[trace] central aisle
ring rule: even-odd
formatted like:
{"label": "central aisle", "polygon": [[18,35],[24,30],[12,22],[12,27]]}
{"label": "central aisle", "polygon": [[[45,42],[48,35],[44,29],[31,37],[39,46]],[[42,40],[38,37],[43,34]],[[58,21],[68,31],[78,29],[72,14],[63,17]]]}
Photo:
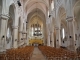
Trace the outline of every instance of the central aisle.
{"label": "central aisle", "polygon": [[46,59],[39,49],[37,48],[39,47],[34,47],[33,55],[32,56],[30,60],[46,60]]}

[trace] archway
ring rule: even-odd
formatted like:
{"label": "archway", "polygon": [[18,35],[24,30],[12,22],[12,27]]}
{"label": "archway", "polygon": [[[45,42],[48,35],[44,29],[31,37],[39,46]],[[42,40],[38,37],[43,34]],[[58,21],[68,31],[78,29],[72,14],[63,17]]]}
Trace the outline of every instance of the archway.
{"label": "archway", "polygon": [[34,16],[33,16],[29,22],[29,36],[30,36],[29,40],[35,40],[40,41],[38,40],[43,40],[43,23],[40,18],[40,17],[36,15]]}
{"label": "archway", "polygon": [[75,34],[75,42],[76,50],[79,46],[80,49],[80,42],[79,44],[80,40],[80,1],[78,1],[75,3],[74,10],[74,22]]}
{"label": "archway", "polygon": [[58,17],[59,16],[60,28],[60,39],[61,39],[60,43],[61,47],[67,47],[67,42],[66,35],[67,37],[66,31],[67,33],[67,27],[66,16],[66,12],[64,7],[60,7],[59,10],[58,14],[59,13]]}
{"label": "archway", "polygon": [[7,28],[7,38],[6,36],[7,40],[7,49],[9,49],[13,47],[13,43],[14,41],[13,40],[14,36],[12,35],[14,35],[13,31],[14,25],[15,15],[14,10],[14,6],[12,5],[10,5],[9,10],[9,15],[10,17],[8,21]]}
{"label": "archway", "polygon": [[66,48],[67,46],[67,37],[66,30],[67,32],[67,27],[66,27],[64,22],[61,22],[61,28],[60,32],[61,38],[61,47]]}
{"label": "archway", "polygon": [[[28,33],[29,37],[28,35],[28,40],[30,40],[30,36],[29,38],[30,34],[29,32],[31,28],[29,27],[36,27],[38,24],[38,29],[40,26],[40,30],[38,31],[41,31],[37,33],[41,33],[37,35],[43,35],[41,36],[42,37],[38,36],[42,41],[43,39],[43,41],[42,45],[44,43],[45,45],[45,41],[46,37],[45,38],[46,34],[45,31],[46,33],[45,28],[46,28],[45,24],[46,26],[45,20],[45,16],[43,12],[39,9],[35,8],[37,9],[35,9],[31,12],[28,14],[28,20],[27,18],[28,22],[27,26],[28,28]],[[35,30],[35,29],[34,28],[34,30]],[[33,37],[34,39],[34,36]]]}

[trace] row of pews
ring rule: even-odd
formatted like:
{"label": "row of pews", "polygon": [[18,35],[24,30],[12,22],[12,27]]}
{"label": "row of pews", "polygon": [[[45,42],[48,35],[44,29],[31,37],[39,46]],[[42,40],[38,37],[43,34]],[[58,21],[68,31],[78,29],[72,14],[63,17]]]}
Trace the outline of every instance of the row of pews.
{"label": "row of pews", "polygon": [[39,46],[39,48],[42,52],[44,56],[45,54],[45,56],[47,59],[48,60],[80,60],[79,57],[80,59],[80,54],[78,54],[75,52],[63,49],[64,48],[57,48],[46,46]]}
{"label": "row of pews", "polygon": [[32,57],[32,53],[34,49],[34,47],[32,46],[27,46],[25,47],[14,49],[7,50],[5,54],[0,54],[0,60],[30,60],[31,55]]}

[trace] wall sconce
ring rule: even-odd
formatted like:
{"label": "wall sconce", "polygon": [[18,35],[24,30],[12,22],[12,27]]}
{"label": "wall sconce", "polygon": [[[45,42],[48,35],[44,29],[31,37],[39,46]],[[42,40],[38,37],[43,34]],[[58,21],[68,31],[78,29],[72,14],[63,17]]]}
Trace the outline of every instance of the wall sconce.
{"label": "wall sconce", "polygon": [[63,42],[64,44],[64,41]]}
{"label": "wall sconce", "polygon": [[21,5],[20,1],[17,1],[19,7],[20,5],[21,7]]}
{"label": "wall sconce", "polygon": [[79,36],[80,38],[80,33]]}
{"label": "wall sconce", "polygon": [[26,25],[28,23],[26,20]]}
{"label": "wall sconce", "polygon": [[72,36],[69,36],[69,38],[72,38]]}
{"label": "wall sconce", "polygon": [[58,42],[58,39],[57,40]]}
{"label": "wall sconce", "polygon": [[52,42],[51,40],[50,42]]}
{"label": "wall sconce", "polygon": [[20,39],[23,40],[23,38]]}
{"label": "wall sconce", "polygon": [[52,15],[49,15],[49,19],[51,16]]}
{"label": "wall sconce", "polygon": [[17,39],[14,40],[17,41]]}
{"label": "wall sconce", "polygon": [[3,38],[5,38],[4,34],[2,37]]}

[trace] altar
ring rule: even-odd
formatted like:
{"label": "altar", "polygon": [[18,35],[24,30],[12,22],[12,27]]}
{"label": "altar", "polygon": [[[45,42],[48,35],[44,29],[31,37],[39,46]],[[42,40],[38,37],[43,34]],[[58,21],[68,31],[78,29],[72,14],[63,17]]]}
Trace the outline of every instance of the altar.
{"label": "altar", "polygon": [[43,45],[43,40],[29,40],[29,44],[33,46],[36,46]]}

